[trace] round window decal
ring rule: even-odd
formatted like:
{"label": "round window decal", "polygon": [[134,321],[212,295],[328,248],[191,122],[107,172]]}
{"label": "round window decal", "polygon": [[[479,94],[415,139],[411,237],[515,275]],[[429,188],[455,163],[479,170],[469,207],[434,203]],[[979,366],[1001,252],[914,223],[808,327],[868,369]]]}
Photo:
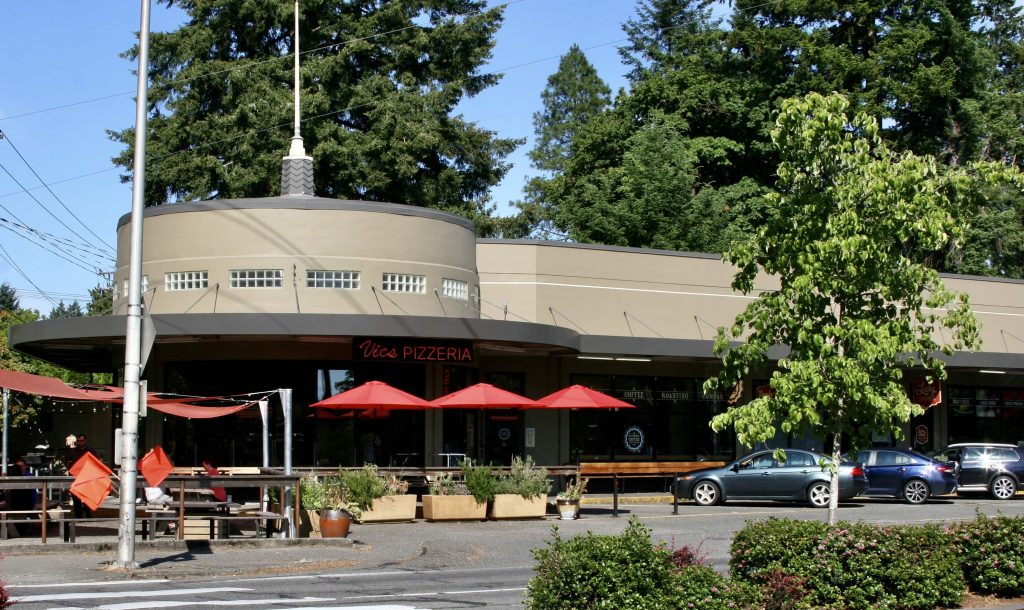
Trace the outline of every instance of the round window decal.
{"label": "round window decal", "polygon": [[640,427],[635,425],[627,428],[624,434],[624,445],[627,450],[632,453],[640,453],[643,448],[645,440],[644,433]]}
{"label": "round window decal", "polygon": [[498,436],[499,440],[504,441],[508,441],[511,437],[511,432],[509,428],[500,428],[498,431]]}

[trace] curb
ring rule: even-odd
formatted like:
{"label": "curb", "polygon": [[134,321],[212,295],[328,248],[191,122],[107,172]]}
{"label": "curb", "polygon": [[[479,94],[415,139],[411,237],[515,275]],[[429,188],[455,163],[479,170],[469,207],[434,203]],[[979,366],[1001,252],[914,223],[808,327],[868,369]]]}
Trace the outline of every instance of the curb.
{"label": "curb", "polygon": [[[239,539],[209,540],[138,541],[136,541],[135,550],[186,551],[214,551],[218,549],[233,549],[246,548],[263,549],[297,547],[351,547],[355,543],[347,538],[294,538],[286,539],[272,538],[268,539],[240,538]],[[113,541],[88,543],[30,544],[23,544],[0,547],[0,556],[37,555],[114,552],[118,552],[118,541]]]}

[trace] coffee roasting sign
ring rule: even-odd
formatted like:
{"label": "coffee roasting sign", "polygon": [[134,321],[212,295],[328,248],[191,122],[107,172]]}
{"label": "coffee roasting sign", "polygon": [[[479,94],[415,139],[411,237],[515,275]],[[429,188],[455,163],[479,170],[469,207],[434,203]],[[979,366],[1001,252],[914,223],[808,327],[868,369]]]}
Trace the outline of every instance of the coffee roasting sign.
{"label": "coffee roasting sign", "polygon": [[467,342],[439,341],[435,342],[377,338],[358,338],[353,341],[353,358],[359,360],[417,362],[472,362],[474,358],[472,346]]}

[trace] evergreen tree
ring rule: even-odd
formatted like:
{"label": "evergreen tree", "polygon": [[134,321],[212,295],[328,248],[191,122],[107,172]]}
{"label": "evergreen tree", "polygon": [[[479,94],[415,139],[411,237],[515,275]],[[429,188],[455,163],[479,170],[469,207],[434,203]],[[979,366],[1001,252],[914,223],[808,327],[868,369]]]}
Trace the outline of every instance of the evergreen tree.
{"label": "evergreen tree", "polygon": [[[533,121],[537,142],[529,154],[533,166],[547,174],[531,178],[526,184],[524,201],[514,203],[520,210],[521,223],[517,224],[520,235],[505,236],[521,236],[535,230],[547,234],[551,231],[550,210],[547,199],[552,174],[557,175],[563,171],[565,163],[571,156],[573,136],[581,127],[607,107],[610,101],[610,90],[577,44],[573,44],[561,60],[557,71],[548,78],[546,88],[541,92],[542,110],[533,114]],[[514,225],[507,225],[506,232],[515,234]]]}
{"label": "evergreen tree", "polygon": [[[575,240],[642,247],[670,247],[720,252],[745,239],[764,222],[764,194],[773,189],[780,156],[769,137],[781,100],[814,92],[841,92],[855,108],[876,118],[893,151],[935,156],[945,168],[961,167],[973,161],[998,161],[1019,167],[1024,166],[1024,42],[1024,22],[1013,0],[938,0],[926,3],[885,0],[839,3],[823,0],[740,0],[733,5],[727,28],[711,17],[712,2],[701,0],[640,0],[636,17],[623,26],[631,41],[621,52],[630,66],[631,91],[618,96],[613,107],[577,130],[566,169],[546,190],[546,201],[555,226]],[[988,192],[988,202],[956,211],[967,226],[963,243],[948,243],[943,251],[923,252],[919,243],[905,243],[908,253],[940,270],[1020,277],[1024,252],[1023,202],[1018,191],[1001,187]],[[643,140],[667,129],[683,141],[666,147],[664,155],[643,159],[652,149]],[[647,180],[628,173],[659,164],[678,179],[677,191],[666,190],[662,173],[646,172]]]}
{"label": "evergreen tree", "polygon": [[48,319],[71,318],[83,317],[84,314],[81,306],[77,300],[73,301],[70,305],[67,305],[61,300],[58,305],[52,308]]}
{"label": "evergreen tree", "polygon": [[86,315],[91,316],[97,316],[108,315],[112,312],[113,306],[113,291],[112,286],[104,286],[98,285],[90,290],[89,288],[90,299],[86,307]]}
{"label": "evergreen tree", "polygon": [[[472,217],[489,215],[485,195],[507,172],[505,158],[518,144],[452,115],[459,101],[497,83],[499,76],[478,72],[489,57],[503,8],[487,9],[483,0],[361,0],[353,2],[303,2],[301,9],[303,135],[307,152],[313,158],[316,188],[320,196],[394,202],[442,209]],[[279,193],[282,157],[287,153],[292,133],[293,3],[272,0],[162,0],[185,11],[189,20],[176,31],[151,36],[151,82],[146,200],[149,205],[210,198],[262,197]],[[127,148],[114,161],[129,170],[132,157],[133,129],[110,134]]]}
{"label": "evergreen tree", "polygon": [[0,311],[6,311],[13,312],[19,310],[19,301],[15,289],[6,281],[0,284]]}
{"label": "evergreen tree", "polygon": [[537,142],[529,156],[535,168],[546,171],[558,172],[563,169],[565,161],[570,155],[573,134],[584,124],[607,107],[610,101],[610,90],[577,44],[573,44],[561,60],[557,71],[548,78],[547,85],[541,94],[542,110],[533,114],[533,121]]}

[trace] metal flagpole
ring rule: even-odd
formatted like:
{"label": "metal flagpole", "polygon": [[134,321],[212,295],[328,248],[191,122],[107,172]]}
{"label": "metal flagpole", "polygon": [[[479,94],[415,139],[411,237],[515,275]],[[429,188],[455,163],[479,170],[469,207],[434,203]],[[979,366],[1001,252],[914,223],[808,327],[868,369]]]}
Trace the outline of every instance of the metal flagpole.
{"label": "metal flagpole", "polygon": [[131,237],[130,246],[128,302],[124,375],[124,395],[122,425],[122,455],[120,471],[120,498],[117,567],[138,568],[135,558],[135,534],[137,467],[137,453],[140,394],[142,327],[141,283],[143,216],[145,180],[145,163],[148,87],[148,68],[150,13],[150,0],[141,0],[139,57],[138,62],[132,201],[130,231]]}
{"label": "metal flagpole", "polygon": [[[284,446],[283,470],[285,475],[292,474],[292,389],[279,389],[278,391],[281,399],[284,422],[283,436]],[[298,525],[293,518],[288,520],[288,538],[295,538]],[[291,488],[286,487],[282,499],[284,507],[291,507],[293,500],[291,496]],[[288,514],[292,514],[290,510]]]}
{"label": "metal flagpole", "polygon": [[2,411],[3,417],[2,440],[2,471],[2,475],[5,476],[8,474],[8,448],[9,408],[9,388],[2,388]]}

